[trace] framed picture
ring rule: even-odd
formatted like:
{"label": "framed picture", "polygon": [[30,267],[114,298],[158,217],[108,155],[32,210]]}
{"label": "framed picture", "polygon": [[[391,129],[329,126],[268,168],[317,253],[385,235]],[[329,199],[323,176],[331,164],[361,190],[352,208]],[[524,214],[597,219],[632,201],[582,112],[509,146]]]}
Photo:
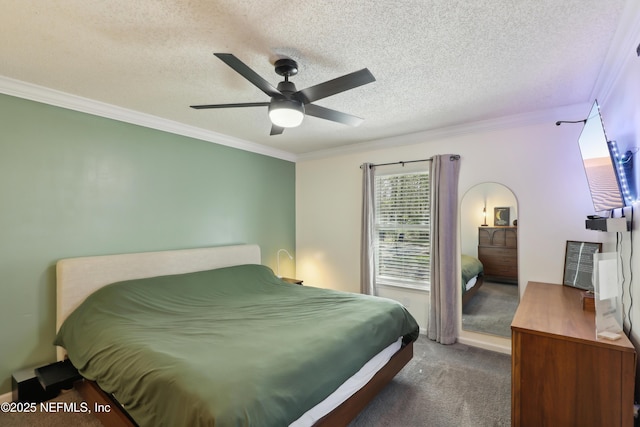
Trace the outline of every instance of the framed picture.
{"label": "framed picture", "polygon": [[594,291],[594,285],[592,279],[594,264],[594,253],[598,253],[602,251],[602,243],[585,242],[577,241],[567,241],[566,246],[563,281],[563,285],[569,286],[589,291]]}
{"label": "framed picture", "polygon": [[510,218],[510,207],[494,207],[494,226],[508,226]]}

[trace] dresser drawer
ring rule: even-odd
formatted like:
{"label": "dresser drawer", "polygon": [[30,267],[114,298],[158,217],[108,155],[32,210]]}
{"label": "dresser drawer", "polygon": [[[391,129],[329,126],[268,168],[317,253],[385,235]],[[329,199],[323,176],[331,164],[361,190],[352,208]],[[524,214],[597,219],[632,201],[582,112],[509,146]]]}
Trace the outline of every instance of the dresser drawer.
{"label": "dresser drawer", "polygon": [[512,262],[516,261],[517,257],[517,250],[514,248],[510,248],[488,247],[480,246],[478,249],[478,253],[479,257],[492,258],[496,260],[503,260],[506,262]]}
{"label": "dresser drawer", "polygon": [[485,267],[484,272],[485,276],[489,277],[493,276],[506,278],[517,279],[517,268],[511,264],[511,266],[507,265],[495,265],[488,262]]}
{"label": "dresser drawer", "polygon": [[517,280],[518,273],[517,262],[517,251],[515,248],[483,247],[482,246],[478,248],[478,257],[483,265],[485,276],[489,277],[494,276],[494,277],[507,278],[513,280]]}
{"label": "dresser drawer", "polygon": [[490,246],[514,248],[517,248],[517,227],[480,227],[478,231],[478,244],[481,246]]}

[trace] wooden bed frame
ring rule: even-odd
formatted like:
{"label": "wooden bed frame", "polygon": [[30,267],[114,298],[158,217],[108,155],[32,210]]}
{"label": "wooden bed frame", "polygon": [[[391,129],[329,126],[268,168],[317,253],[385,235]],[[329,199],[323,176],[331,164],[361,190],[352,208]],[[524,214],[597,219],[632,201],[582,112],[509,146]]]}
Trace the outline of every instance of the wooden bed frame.
{"label": "wooden bed frame", "polygon": [[[368,404],[397,374],[413,357],[413,342],[410,342],[399,350],[382,369],[378,371],[366,385],[329,413],[315,423],[312,427],[338,427],[347,426]],[[111,395],[103,391],[95,382],[87,380],[80,380],[73,385],[91,409],[96,404],[109,408],[110,412],[93,412],[94,416],[99,419],[105,427],[136,427],[137,425]]]}
{"label": "wooden bed frame", "polygon": [[[64,259],[58,262],[56,267],[57,281],[57,331],[70,313],[88,296],[96,290],[108,284],[125,280],[206,270],[244,264],[261,264],[260,249],[257,245],[235,245],[230,246],[155,252],[150,252]],[[315,427],[346,426],[413,357],[413,342],[405,345],[396,352],[383,368],[379,370],[367,384],[331,412],[314,424]],[[108,405],[109,412],[92,412],[105,426],[136,426],[135,423],[112,396],[100,389],[94,381],[80,380],[74,386],[92,409],[95,404]],[[58,360],[63,360],[66,356],[64,349],[58,346],[57,353]]]}

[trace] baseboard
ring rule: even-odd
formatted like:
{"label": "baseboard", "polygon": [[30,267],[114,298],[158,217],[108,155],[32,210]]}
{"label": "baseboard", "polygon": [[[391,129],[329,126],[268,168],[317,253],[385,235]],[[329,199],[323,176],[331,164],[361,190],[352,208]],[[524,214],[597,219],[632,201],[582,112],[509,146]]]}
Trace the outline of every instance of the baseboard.
{"label": "baseboard", "polygon": [[511,355],[511,346],[509,341],[503,342],[496,342],[499,341],[504,341],[504,339],[495,339],[490,342],[483,337],[483,339],[478,339],[467,336],[457,338],[457,342],[459,343],[492,351]]}
{"label": "baseboard", "polygon": [[12,400],[12,392],[8,392],[10,393],[7,393],[0,395],[0,403],[4,403],[11,402]]}

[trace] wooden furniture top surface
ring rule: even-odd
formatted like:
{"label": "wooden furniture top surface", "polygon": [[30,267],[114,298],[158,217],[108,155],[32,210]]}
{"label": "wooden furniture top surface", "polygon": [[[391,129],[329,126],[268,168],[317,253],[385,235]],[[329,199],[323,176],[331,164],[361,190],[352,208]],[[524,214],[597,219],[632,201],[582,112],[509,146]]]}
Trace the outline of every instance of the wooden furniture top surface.
{"label": "wooden furniture top surface", "polygon": [[596,338],[595,319],[595,312],[582,310],[581,290],[567,286],[536,282],[528,282],[528,283],[511,325],[512,330],[526,332],[540,335],[559,336],[566,339],[603,347],[607,347],[621,351],[635,352],[635,348],[624,334],[617,340],[612,340]]}

